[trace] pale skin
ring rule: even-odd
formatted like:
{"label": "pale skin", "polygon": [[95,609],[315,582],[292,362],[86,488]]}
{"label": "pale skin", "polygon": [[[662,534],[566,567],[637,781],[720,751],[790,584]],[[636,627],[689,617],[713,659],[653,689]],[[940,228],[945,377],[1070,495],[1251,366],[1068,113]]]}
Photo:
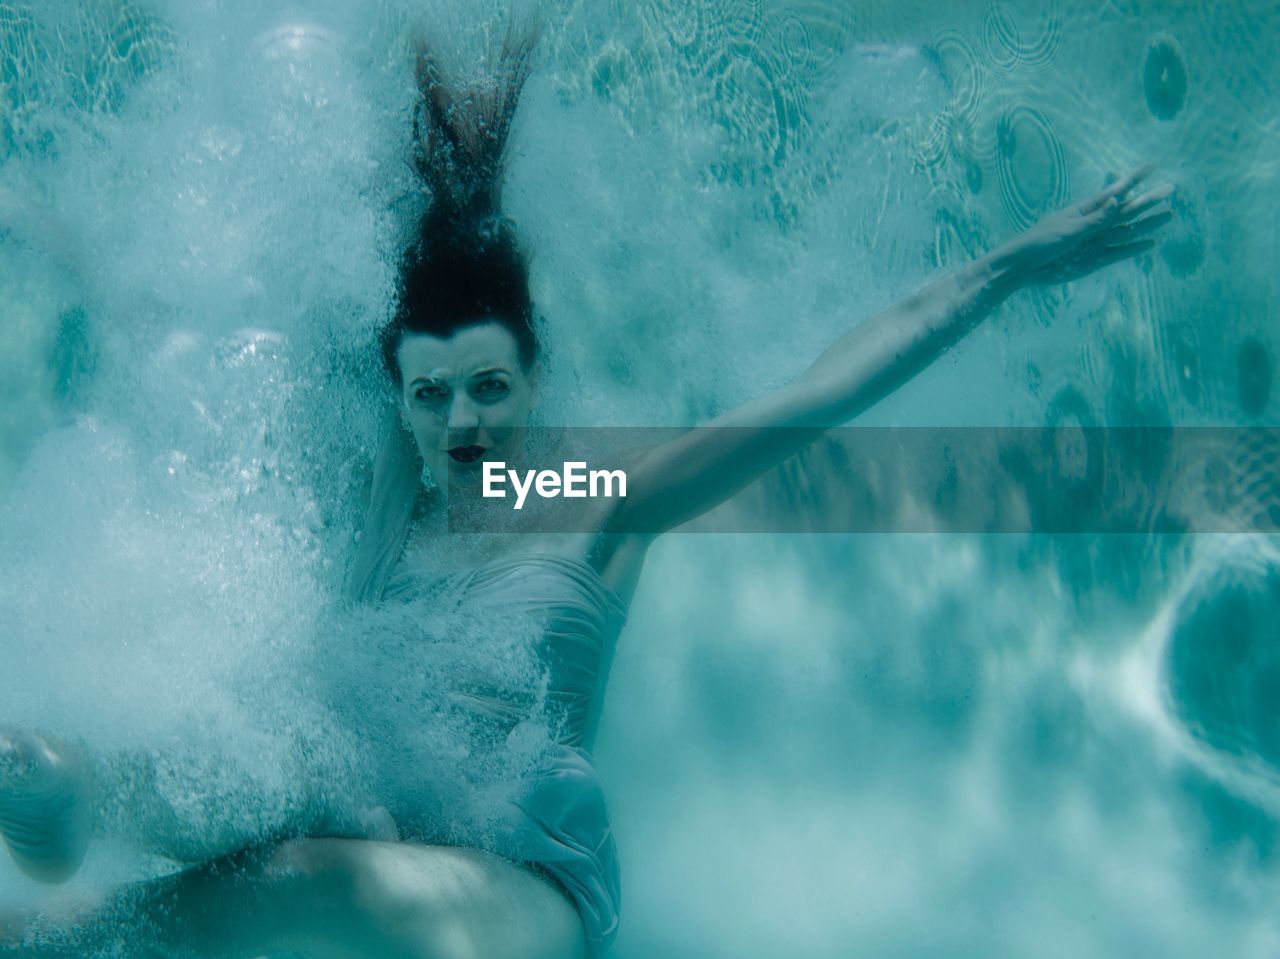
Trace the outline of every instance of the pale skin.
{"label": "pale skin", "polygon": [[[735,429],[691,431],[634,455],[626,465],[636,497],[580,502],[597,510],[594,535],[561,536],[548,548],[590,563],[617,595],[630,602],[653,538],[708,511],[836,425],[848,422],[905,383],[964,337],[1012,293],[1030,286],[1074,279],[1151,249],[1153,234],[1169,221],[1170,186],[1138,189],[1151,170],[1143,167],[1088,199],[1050,215],[1018,237],[936,281],[839,338],[793,383],[719,416],[706,425]],[[416,957],[420,959],[575,959],[586,954],[582,930],[573,904],[548,880],[516,864],[473,850],[358,839],[312,838],[235,856],[129,891],[155,946],[182,944],[208,956],[252,956],[286,949],[317,957]],[[478,463],[458,463],[453,455],[519,462],[522,430],[536,401],[537,371],[520,362],[516,340],[500,322],[482,320],[446,338],[407,334],[398,348],[403,419],[433,476],[450,476],[458,490],[479,483]],[[6,802],[20,802],[24,787],[33,795],[65,795],[74,769],[54,745],[31,734],[0,734],[0,821]],[[47,841],[13,853],[21,869],[44,881],[59,881],[73,873],[83,855],[83,843],[66,838],[79,821],[70,812],[51,816]],[[501,551],[528,551],[528,539],[494,537],[449,545],[455,562],[479,562]],[[17,955],[79,955],[96,941],[92,920],[64,919],[85,931],[75,947],[23,945]],[[19,934],[24,923],[0,923],[0,948]],[[411,555],[424,553],[422,538],[409,544]],[[430,508],[445,509],[441,496]]]}

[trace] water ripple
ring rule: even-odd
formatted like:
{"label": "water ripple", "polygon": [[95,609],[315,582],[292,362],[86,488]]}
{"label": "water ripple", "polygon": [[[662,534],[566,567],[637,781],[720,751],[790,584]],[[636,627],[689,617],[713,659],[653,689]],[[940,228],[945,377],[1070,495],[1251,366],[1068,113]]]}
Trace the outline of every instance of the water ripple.
{"label": "water ripple", "polygon": [[814,32],[806,20],[793,12],[788,12],[781,19],[776,28],[776,42],[781,52],[793,70],[809,71],[815,67],[818,57]]}
{"label": "water ripple", "polygon": [[730,161],[734,180],[749,178],[749,172],[741,164],[753,165],[754,160],[762,161],[766,171],[782,163],[787,157],[792,139],[800,122],[801,107],[796,90],[788,84],[786,66],[760,45],[744,43],[733,47],[707,66],[719,108],[718,121],[728,133],[730,142],[741,154],[737,162]]}
{"label": "water ripple", "polygon": [[1020,73],[1042,70],[1052,65],[1057,56],[1062,37],[1063,19],[1055,4],[1048,7],[1041,15],[1041,22],[1032,30],[1024,30],[1007,6],[994,2],[987,8],[982,27],[982,49],[988,62],[999,72],[1006,73],[1016,70]]}
{"label": "water ripple", "polygon": [[956,30],[946,30],[936,35],[930,47],[953,97],[948,108],[956,115],[972,119],[983,101],[989,82],[985,67],[981,64],[976,47],[965,35]]}
{"label": "water ripple", "polygon": [[703,33],[704,20],[707,15],[707,5],[699,0],[653,0],[648,12],[651,20],[662,28],[667,39],[679,48],[688,48],[698,43]]}
{"label": "water ripple", "polygon": [[728,38],[732,41],[755,41],[760,35],[764,18],[764,0],[723,0],[712,8]]}
{"label": "water ripple", "polygon": [[126,2],[117,4],[90,4],[80,23],[84,37],[85,61],[72,80],[72,99],[81,109],[113,112],[118,110],[130,86],[169,59],[177,47],[177,36],[165,23],[138,5]]}
{"label": "water ripple", "polygon": [[3,137],[3,154],[32,147],[42,137],[37,131],[35,119],[39,110],[41,87],[36,71],[46,55],[35,33],[33,16],[29,7],[0,3],[0,105],[3,109],[0,119],[0,131]]}
{"label": "water ripple", "polygon": [[1070,196],[1071,184],[1064,149],[1051,121],[1045,112],[1030,104],[1022,103],[1008,109],[998,118],[996,126],[996,165],[1002,206],[1010,221],[1019,228],[1026,228],[1046,213],[1064,205]]}
{"label": "water ripple", "polygon": [[1010,11],[1003,4],[993,3],[988,7],[984,17],[982,35],[982,48],[988,62],[996,69],[1002,71],[1009,71],[1017,67],[1021,61],[1022,42],[1016,24]]}

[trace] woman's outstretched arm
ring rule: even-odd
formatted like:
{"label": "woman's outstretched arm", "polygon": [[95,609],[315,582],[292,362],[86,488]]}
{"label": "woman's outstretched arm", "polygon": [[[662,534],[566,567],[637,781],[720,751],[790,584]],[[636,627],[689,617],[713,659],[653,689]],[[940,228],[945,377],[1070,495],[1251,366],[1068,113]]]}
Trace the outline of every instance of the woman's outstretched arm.
{"label": "woman's outstretched arm", "polygon": [[642,453],[628,468],[631,494],[618,505],[609,525],[617,531],[654,533],[677,526],[711,509],[821,435],[824,430],[851,420],[919,373],[972,330],[1012,293],[1025,287],[1074,279],[1148,250],[1155,244],[1150,236],[1172,218],[1166,203],[1173,187],[1165,185],[1137,195],[1135,188],[1152,170],[1145,166],[1082,202],[1049,215],[1022,234],[975,261],[936,280],[897,305],[858,326],[834,343],[793,383],[723,414],[704,426]]}

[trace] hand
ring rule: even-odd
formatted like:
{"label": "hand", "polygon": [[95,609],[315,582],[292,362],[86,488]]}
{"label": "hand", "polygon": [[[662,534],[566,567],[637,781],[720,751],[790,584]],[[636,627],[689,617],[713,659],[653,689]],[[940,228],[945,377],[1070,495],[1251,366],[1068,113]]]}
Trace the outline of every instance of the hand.
{"label": "hand", "polygon": [[1135,186],[1149,175],[1154,167],[1146,165],[1112,184],[1085,201],[1050,214],[992,254],[993,260],[1005,267],[1018,285],[1026,286],[1075,280],[1108,265],[1149,251],[1156,244],[1151,235],[1173,219],[1167,201],[1173,192],[1173,185],[1163,184],[1131,198]]}

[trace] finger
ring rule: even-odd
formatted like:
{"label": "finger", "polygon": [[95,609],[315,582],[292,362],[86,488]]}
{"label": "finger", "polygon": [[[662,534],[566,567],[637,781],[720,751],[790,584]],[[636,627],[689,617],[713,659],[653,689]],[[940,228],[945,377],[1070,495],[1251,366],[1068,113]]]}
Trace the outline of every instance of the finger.
{"label": "finger", "polygon": [[1155,167],[1153,163],[1145,163],[1133,170],[1130,174],[1107,187],[1104,191],[1118,199],[1122,199],[1135,186],[1146,178],[1154,171]]}
{"label": "finger", "polygon": [[1115,240],[1128,240],[1147,236],[1168,224],[1173,218],[1173,213],[1169,211],[1162,211],[1126,223],[1107,232],[1106,242],[1110,245]]}
{"label": "finger", "polygon": [[1082,214],[1088,214],[1097,211],[1113,197],[1118,201],[1139,182],[1151,173],[1154,169],[1154,164],[1144,164],[1126,176],[1110,184],[1099,193],[1079,207]]}
{"label": "finger", "polygon": [[1121,213],[1127,218],[1135,217],[1147,211],[1172,195],[1175,187],[1171,184],[1164,184],[1127,201],[1121,205]]}

